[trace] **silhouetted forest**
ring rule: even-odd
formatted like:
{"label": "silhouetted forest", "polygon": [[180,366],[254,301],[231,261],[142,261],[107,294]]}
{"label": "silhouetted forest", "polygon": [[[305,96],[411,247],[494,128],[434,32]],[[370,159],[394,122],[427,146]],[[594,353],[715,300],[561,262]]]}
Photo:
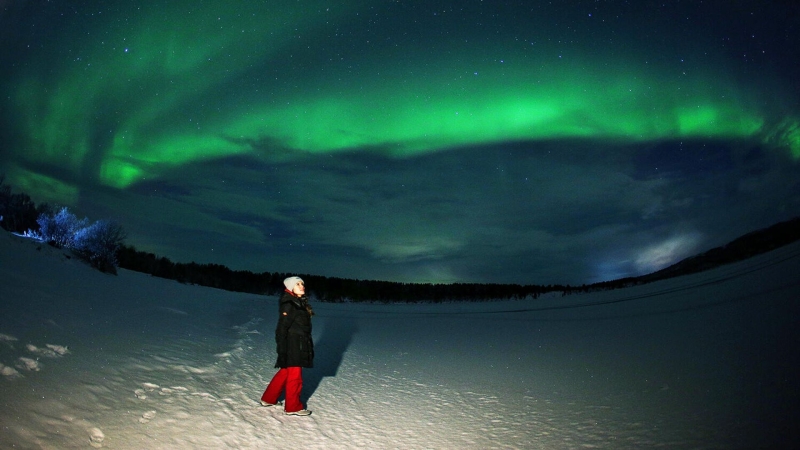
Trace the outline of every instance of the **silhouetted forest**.
{"label": "silhouetted forest", "polygon": [[546,292],[557,291],[562,292],[571,288],[561,285],[550,285],[546,286],[501,284],[477,284],[465,283],[443,284],[404,283],[383,281],[348,279],[308,274],[273,272],[254,273],[249,271],[234,271],[224,266],[216,264],[176,263],[152,253],[139,251],[130,246],[123,246],[118,255],[120,267],[178,281],[182,283],[194,284],[241,292],[272,295],[282,292],[284,278],[297,274],[306,281],[309,294],[322,301],[332,302],[353,301],[403,302],[430,301],[438,302],[456,300],[479,301],[493,299],[511,299],[534,298]]}
{"label": "silhouetted forest", "polygon": [[47,203],[37,206],[33,200],[25,193],[13,193],[10,185],[4,183],[5,176],[0,176],[0,227],[8,231],[18,233],[23,233],[30,229],[38,229],[37,219],[41,213],[52,213],[52,209]]}
{"label": "silhouetted forest", "polygon": [[347,279],[308,274],[271,273],[267,272],[257,274],[246,271],[233,271],[224,266],[214,264],[174,263],[166,258],[124,247],[119,254],[120,267],[182,282],[235,291],[271,295],[275,295],[283,290],[283,279],[292,275],[299,275],[305,280],[310,294],[322,301],[332,302],[353,301],[404,302],[483,301],[489,300],[537,298],[544,293],[557,292],[561,295],[622,288],[701,271],[748,258],[774,249],[800,239],[800,217],[742,236],[725,245],[686,259],[662,270],[643,276],[631,277],[579,286],[458,283],[448,284],[404,283],[384,281]]}
{"label": "silhouetted forest", "polygon": [[[671,266],[648,275],[620,279],[579,286],[460,283],[445,284],[411,283],[336,278],[318,275],[275,272],[254,273],[249,271],[234,271],[219,264],[175,263],[165,257],[137,250],[132,246],[122,245],[117,256],[119,267],[185,283],[254,294],[275,295],[283,290],[283,279],[292,275],[299,275],[306,281],[310,295],[321,301],[334,302],[353,301],[404,302],[483,301],[489,300],[537,298],[544,293],[557,292],[562,295],[620,288],[702,271],[764,253],[800,239],[800,217],[742,236],[727,244],[683,260]],[[52,213],[52,208],[46,204],[38,206],[24,193],[14,194],[0,176],[0,226],[12,232],[38,231],[37,217],[41,214]]]}

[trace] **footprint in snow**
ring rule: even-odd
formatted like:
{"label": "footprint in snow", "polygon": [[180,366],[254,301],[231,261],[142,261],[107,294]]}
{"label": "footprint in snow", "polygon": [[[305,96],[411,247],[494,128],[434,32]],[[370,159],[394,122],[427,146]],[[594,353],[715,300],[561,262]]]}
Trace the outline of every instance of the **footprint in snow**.
{"label": "footprint in snow", "polygon": [[[156,384],[146,382],[142,384],[142,388],[138,388],[134,390],[134,394],[138,399],[143,400],[147,399],[147,392],[152,392],[160,388],[160,386]],[[166,394],[161,393],[162,396]]]}
{"label": "footprint in snow", "polygon": [[159,392],[160,395],[170,395],[174,393],[184,393],[189,391],[189,389],[185,387],[181,386],[173,386],[171,387],[162,387]]}
{"label": "footprint in snow", "polygon": [[46,344],[46,348],[38,347],[32,344],[27,344],[26,349],[30,352],[40,356],[54,358],[60,357],[65,355],[69,353],[69,349],[65,346],[49,344]]}
{"label": "footprint in snow", "polygon": [[18,341],[16,337],[9,335],[1,333],[0,334],[0,343],[2,343],[6,345],[12,349],[14,348],[13,342]]}
{"label": "footprint in snow", "polygon": [[10,379],[14,378],[19,377],[21,376],[17,370],[9,366],[6,366],[1,363],[0,364],[0,375],[4,376]]}
{"label": "footprint in snow", "polygon": [[20,363],[17,364],[17,368],[29,371],[39,371],[42,366],[39,362],[33,359],[25,357],[19,357]]}
{"label": "footprint in snow", "polygon": [[98,428],[95,427],[89,430],[90,445],[95,448],[102,448],[102,442],[104,441],[105,437],[104,433]]}
{"label": "footprint in snow", "polygon": [[66,354],[71,353],[70,352],[67,346],[64,346],[52,344],[46,344],[46,347],[50,350],[57,354],[58,356],[62,356]]}
{"label": "footprint in snow", "polygon": [[143,413],[139,420],[140,423],[145,424],[149,422],[155,417],[156,413],[157,412],[153,410]]}

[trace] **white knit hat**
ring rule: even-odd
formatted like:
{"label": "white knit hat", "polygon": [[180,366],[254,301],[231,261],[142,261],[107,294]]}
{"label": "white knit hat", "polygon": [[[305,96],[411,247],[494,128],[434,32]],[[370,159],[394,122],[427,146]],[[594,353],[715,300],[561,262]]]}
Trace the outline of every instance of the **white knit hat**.
{"label": "white knit hat", "polygon": [[292,291],[293,291],[294,287],[299,283],[304,283],[302,279],[300,277],[296,276],[291,276],[293,277],[289,277],[284,280],[284,284],[287,290]]}

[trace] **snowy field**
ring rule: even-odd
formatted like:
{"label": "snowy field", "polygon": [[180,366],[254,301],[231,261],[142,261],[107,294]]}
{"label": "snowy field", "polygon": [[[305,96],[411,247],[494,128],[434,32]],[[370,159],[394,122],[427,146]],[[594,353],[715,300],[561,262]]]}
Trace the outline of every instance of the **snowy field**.
{"label": "snowy field", "polygon": [[790,448],[798,442],[799,334],[800,242],[746,261],[700,274],[617,291],[526,301],[429,305],[315,304],[314,333],[317,349],[316,367],[305,371],[304,397],[312,417],[284,416],[281,410],[259,406],[258,399],[275,370],[274,332],[277,298],[229,292],[182,284],[124,270],[117,276],[104,275],[50,247],[2,233],[0,243],[0,448],[33,449],[105,448],[110,449],[256,449],[274,448],[527,449],[713,449]]}

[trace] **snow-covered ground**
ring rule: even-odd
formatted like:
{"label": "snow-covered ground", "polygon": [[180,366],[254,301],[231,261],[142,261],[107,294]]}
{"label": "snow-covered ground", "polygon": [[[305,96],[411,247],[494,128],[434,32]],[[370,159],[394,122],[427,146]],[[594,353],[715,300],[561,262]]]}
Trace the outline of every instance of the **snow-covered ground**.
{"label": "snow-covered ground", "polygon": [[317,350],[316,368],[305,370],[304,398],[314,414],[308,417],[285,416],[280,409],[259,407],[258,398],[273,374],[276,298],[185,285],[124,270],[117,276],[104,275],[50,247],[2,233],[0,245],[0,448],[60,449],[101,447],[106,449],[421,448],[631,449],[772,448],[797,444],[799,342],[800,242],[749,260],[704,273],[622,290],[539,300],[429,305],[315,304],[314,333]]}

